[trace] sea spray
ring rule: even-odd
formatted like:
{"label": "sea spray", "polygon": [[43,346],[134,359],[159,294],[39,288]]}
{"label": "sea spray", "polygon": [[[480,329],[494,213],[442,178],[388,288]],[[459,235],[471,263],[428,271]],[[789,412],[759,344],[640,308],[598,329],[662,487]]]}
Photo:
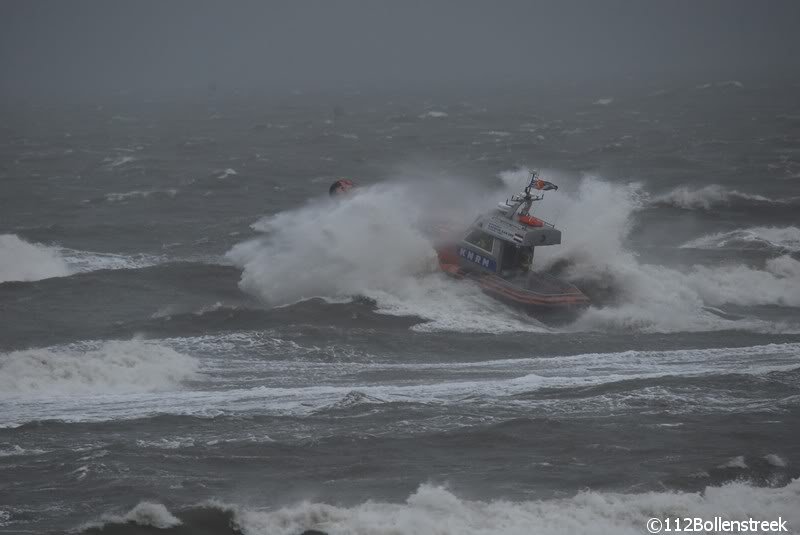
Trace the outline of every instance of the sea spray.
{"label": "sea spray", "polygon": [[423,215],[409,197],[407,188],[395,186],[378,186],[362,189],[342,200],[328,200],[311,203],[300,209],[280,213],[260,220],[253,227],[263,234],[256,239],[234,246],[227,257],[244,269],[240,284],[243,290],[259,297],[271,305],[280,305],[315,296],[332,297],[350,296],[374,289],[392,288],[406,278],[436,270],[436,254],[432,244],[417,226]]}
{"label": "sea spray", "polygon": [[[529,176],[527,168],[500,173],[501,187],[482,195],[463,187],[454,202],[441,192],[458,190],[446,182],[434,193],[409,182],[390,183],[357,190],[352,196],[339,200],[314,201],[301,208],[267,217],[253,225],[263,235],[233,247],[227,257],[243,268],[240,288],[275,306],[317,296],[336,298],[358,295],[374,298],[380,312],[401,315],[416,315],[432,321],[414,329],[496,332],[544,329],[538,322],[481,294],[477,287],[468,282],[448,280],[436,270],[435,241],[427,231],[429,215],[437,213],[436,206],[457,207],[462,229],[471,215],[523,188]],[[640,183],[619,184],[589,175],[577,178],[547,169],[542,176],[562,186],[534,206],[536,216],[555,223],[562,232],[562,245],[537,248],[533,269],[556,272],[588,292],[595,302],[569,329],[580,330],[624,329],[663,332],[740,328],[762,330],[768,327],[760,321],[726,319],[708,308],[729,304],[800,306],[800,263],[788,256],[769,260],[763,268],[740,265],[716,266],[687,266],[684,270],[640,261],[627,240],[636,214],[647,207],[649,200]]]}
{"label": "sea spray", "polygon": [[0,238],[0,283],[10,281],[34,281],[48,278],[66,276],[71,274],[70,268],[66,261],[61,257],[57,248],[27,242],[12,234],[2,234]]}
{"label": "sea spray", "polygon": [[226,256],[243,269],[240,288],[271,305],[281,305],[316,296],[337,299],[359,295],[375,300],[379,313],[420,317],[428,321],[414,329],[476,332],[540,331],[543,327],[539,323],[487,297],[473,283],[452,280],[438,270],[436,244],[443,239],[455,239],[475,216],[476,210],[487,209],[493,204],[495,195],[487,196],[486,190],[465,181],[457,181],[439,176],[423,181],[418,177],[358,189],[345,198],[310,201],[305,207],[263,218],[252,226],[262,234],[255,239],[236,245]]}
{"label": "sea spray", "polygon": [[[545,220],[558,222],[558,228],[563,232],[561,246],[537,248],[534,265],[543,270],[559,268],[560,274],[597,298],[592,307],[571,326],[577,330],[630,329],[662,332],[708,330],[732,328],[765,328],[760,322],[731,321],[709,311],[708,307],[730,304],[800,306],[800,262],[788,256],[770,259],[760,268],[736,264],[710,267],[699,265],[679,269],[640,261],[629,245],[628,238],[636,214],[647,206],[648,198],[639,183],[621,184],[607,181],[595,176],[585,176],[576,182],[565,177],[566,187],[546,197],[536,213]],[[500,176],[506,184],[518,184],[526,171],[505,172]],[[780,234],[785,240],[794,238],[789,230]]]}

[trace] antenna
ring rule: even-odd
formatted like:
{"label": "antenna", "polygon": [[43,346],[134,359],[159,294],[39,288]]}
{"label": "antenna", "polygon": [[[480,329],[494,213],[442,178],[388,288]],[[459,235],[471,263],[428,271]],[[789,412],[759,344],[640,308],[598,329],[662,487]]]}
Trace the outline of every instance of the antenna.
{"label": "antenna", "polygon": [[526,195],[530,195],[530,191],[533,186],[534,186],[534,182],[538,179],[539,175],[538,171],[536,170],[531,170],[530,173],[530,179],[527,186],[523,189]]}
{"label": "antenna", "polygon": [[[508,219],[513,219],[515,215],[528,215],[533,202],[543,199],[543,193],[533,194],[531,190],[540,176],[537,170],[530,171],[530,181],[524,189],[522,193],[512,195],[510,199],[511,203],[515,203],[510,210],[504,210]],[[506,205],[510,204],[507,198]]]}

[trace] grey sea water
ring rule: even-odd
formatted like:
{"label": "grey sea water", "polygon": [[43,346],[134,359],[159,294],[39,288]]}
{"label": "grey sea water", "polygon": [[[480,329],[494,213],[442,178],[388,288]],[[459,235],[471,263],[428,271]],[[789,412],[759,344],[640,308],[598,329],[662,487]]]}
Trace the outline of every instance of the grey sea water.
{"label": "grey sea water", "polygon": [[[800,86],[786,82],[699,80],[681,85],[501,94],[293,94],[282,97],[210,94],[171,100],[129,95],[78,103],[4,102],[0,136],[0,532],[299,534],[311,528],[329,533],[644,533],[647,518],[673,516],[785,519],[800,531],[800,223]],[[547,194],[536,212],[563,229],[563,244],[536,256],[536,267],[569,279],[590,294],[594,304],[573,322],[553,327],[488,298],[475,286],[446,278],[432,266],[433,247],[420,225],[433,212],[467,220],[522,187],[529,167],[561,187]],[[327,186],[341,175],[354,179],[360,188],[347,199],[329,200]]]}

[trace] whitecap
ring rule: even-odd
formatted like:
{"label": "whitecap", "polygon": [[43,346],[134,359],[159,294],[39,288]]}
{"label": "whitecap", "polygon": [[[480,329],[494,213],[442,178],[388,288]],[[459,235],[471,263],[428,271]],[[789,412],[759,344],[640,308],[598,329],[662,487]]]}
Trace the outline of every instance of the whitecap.
{"label": "whitecap", "polygon": [[1,234],[0,239],[0,283],[10,281],[34,281],[48,278],[68,276],[73,272],[69,265],[62,256],[58,248],[24,241],[14,234]]}
{"label": "whitecap", "polygon": [[196,377],[199,365],[197,359],[156,343],[135,341],[111,341],[15,351],[0,354],[0,397],[46,398],[60,395],[159,391],[180,387],[181,383]]}

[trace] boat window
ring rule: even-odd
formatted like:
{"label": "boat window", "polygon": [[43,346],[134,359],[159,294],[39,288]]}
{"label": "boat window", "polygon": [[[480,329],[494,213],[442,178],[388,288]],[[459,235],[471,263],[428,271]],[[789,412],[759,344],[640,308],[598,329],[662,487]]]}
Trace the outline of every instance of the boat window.
{"label": "boat window", "polygon": [[476,246],[477,247],[491,253],[493,249],[494,238],[481,230],[476,229],[471,232],[465,239],[466,242]]}
{"label": "boat window", "polygon": [[533,257],[533,247],[528,247],[514,246],[510,244],[505,244],[502,259],[502,270],[518,270],[527,271],[530,269]]}
{"label": "boat window", "polygon": [[524,271],[529,271],[531,268],[533,260],[533,247],[520,247],[518,253],[517,260],[517,264],[520,269]]}
{"label": "boat window", "polygon": [[503,270],[515,269],[516,265],[517,248],[509,243],[505,243],[503,247],[502,261],[501,263]]}

